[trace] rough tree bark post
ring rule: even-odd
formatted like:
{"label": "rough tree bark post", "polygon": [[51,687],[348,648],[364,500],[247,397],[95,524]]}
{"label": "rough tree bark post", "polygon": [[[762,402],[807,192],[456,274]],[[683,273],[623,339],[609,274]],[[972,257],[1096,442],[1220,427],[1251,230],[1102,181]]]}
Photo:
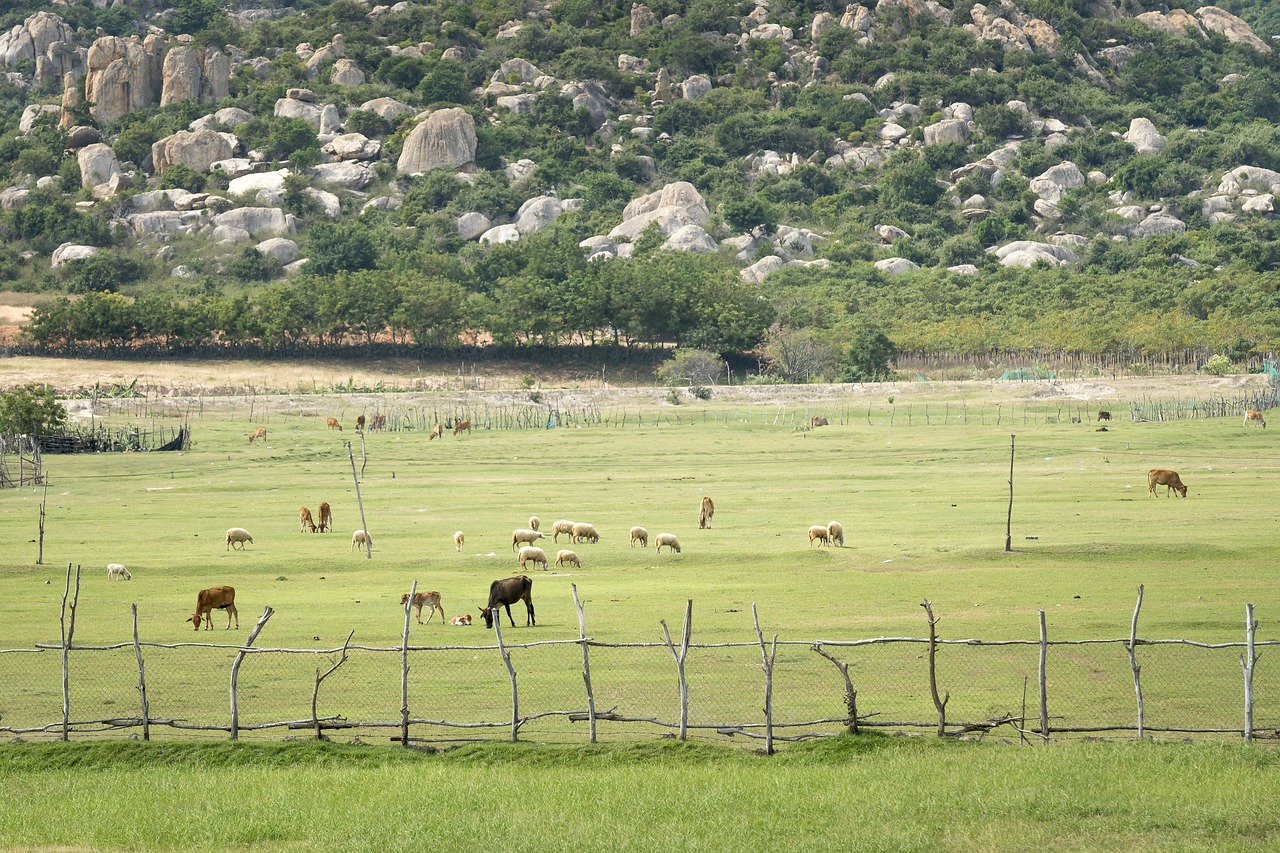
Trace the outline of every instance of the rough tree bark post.
{"label": "rough tree bark post", "polygon": [[[63,707],[63,715],[61,741],[69,741],[70,696],[69,677],[69,655],[73,638],[80,580],[80,566],[76,564],[74,591],[72,589],[72,564],[68,562],[66,581],[62,602],[61,626],[62,640],[61,656]],[[68,607],[68,595],[72,598]]]}
{"label": "rough tree bark post", "polygon": [[762,656],[765,679],[765,700],[764,709],[766,732],[766,754],[770,755],[774,754],[773,739],[773,721],[772,706],[773,670],[776,659],[777,643],[777,634],[773,636],[772,653],[767,649],[758,618],[756,603],[752,602],[753,621]]}
{"label": "rough tree bark post", "polygon": [[1240,660],[1244,675],[1244,702],[1245,706],[1244,737],[1246,743],[1253,743],[1253,713],[1254,709],[1253,682],[1254,666],[1258,657],[1255,651],[1256,631],[1258,624],[1253,617],[1253,604],[1246,604],[1246,657]]}
{"label": "rough tree bark post", "polygon": [[937,643],[936,626],[937,620],[932,612],[931,603],[926,599],[921,605],[925,610],[927,615],[929,628],[929,650],[928,654],[929,678],[932,699],[939,716],[937,733],[940,737],[945,735],[946,705],[949,700],[949,691],[943,699],[939,697],[936,678],[936,655]]}
{"label": "rough tree bark post", "polygon": [[1138,618],[1143,598],[1144,587],[1140,584],[1138,588],[1137,599],[1132,619],[1130,640],[1127,645],[1133,676],[1137,707],[1137,731],[1138,739],[1142,740],[1145,734],[1144,711],[1144,706],[1140,680],[1141,667],[1137,662],[1135,649]]}
{"label": "rough tree bark post", "polygon": [[410,626],[410,615],[416,590],[416,578],[411,585],[408,599],[405,603],[402,639],[402,659],[401,692],[402,696],[401,721],[402,746],[407,747],[409,743],[408,734],[408,720],[409,716],[408,701],[408,675],[409,671],[408,654],[408,646]]}
{"label": "rough tree bark post", "polygon": [[666,643],[676,663],[679,688],[680,718],[679,738],[682,742],[687,739],[688,716],[688,686],[685,673],[685,663],[690,642],[692,599],[688,599],[686,606],[682,643],[678,653],[671,639],[665,620],[660,621]]}
{"label": "rough tree bark post", "polygon": [[39,536],[37,565],[43,565],[43,543],[45,531],[48,481],[48,477],[45,475],[43,492],[41,504],[39,510]]}
{"label": "rough tree bark post", "polygon": [[811,645],[811,650],[832,662],[840,672],[845,684],[845,700],[848,716],[846,724],[851,734],[858,734],[858,722],[856,702],[857,692],[853,686],[848,673],[848,664],[834,657],[823,648],[820,642]]}
{"label": "rough tree bark post", "polygon": [[320,722],[318,716],[318,695],[320,687],[323,681],[340,667],[347,659],[348,648],[354,633],[354,628],[349,634],[343,646],[340,659],[333,664],[323,675],[317,667],[316,678],[313,690],[312,703],[312,719],[317,740],[323,739]]}
{"label": "rough tree bark post", "polygon": [[244,644],[238,652],[231,668],[230,686],[231,740],[237,740],[239,732],[238,705],[237,687],[239,669],[248,651],[267,622],[275,612],[271,607],[267,606],[248,636]]}
{"label": "rough tree bark post", "polygon": [[577,592],[576,584],[571,584],[572,595],[578,615],[583,663],[583,675],[588,706],[589,735],[591,744],[597,742],[597,724],[593,690],[590,673],[588,648],[589,643],[585,633],[585,620],[584,609]]}
{"label": "rough tree bark post", "polygon": [[1047,630],[1045,612],[1042,608],[1039,613],[1040,648],[1039,652],[1038,675],[1040,731],[1043,742],[1047,743],[1049,739],[1046,682],[1047,650]]}
{"label": "rough tree bark post", "polygon": [[144,664],[140,645],[138,627],[137,606],[135,602],[131,607],[133,627],[133,641],[138,670],[139,681],[138,685],[142,714],[143,736],[144,741],[149,741],[149,706],[146,687]]}
{"label": "rough tree bark post", "polygon": [[1009,499],[1006,531],[1005,552],[1011,552],[1011,521],[1013,505],[1014,473],[1014,447],[1016,436],[1011,434],[1010,466],[1009,485]]}
{"label": "rough tree bark post", "polygon": [[352,445],[349,441],[345,443],[348,450],[355,488],[362,528],[366,534],[365,542],[366,558],[371,560],[371,537],[367,534],[369,532],[363,509],[363,505],[359,485],[359,478],[356,472]]}
{"label": "rough tree bark post", "polygon": [[512,696],[511,741],[517,742],[520,722],[519,717],[519,708],[517,682],[517,675],[511,661],[510,655],[506,648],[502,638],[500,622],[497,608],[492,609],[494,627],[499,651],[508,672],[511,686]]}

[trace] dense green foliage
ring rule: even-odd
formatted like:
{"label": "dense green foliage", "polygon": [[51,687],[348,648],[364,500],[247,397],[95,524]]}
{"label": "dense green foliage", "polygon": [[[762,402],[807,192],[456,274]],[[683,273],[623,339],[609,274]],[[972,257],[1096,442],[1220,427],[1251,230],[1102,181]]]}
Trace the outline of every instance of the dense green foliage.
{"label": "dense green foliage", "polygon": [[56,400],[56,390],[51,386],[33,383],[0,393],[0,435],[13,435],[18,434],[37,435],[56,432],[66,423],[67,412],[64,406]]}

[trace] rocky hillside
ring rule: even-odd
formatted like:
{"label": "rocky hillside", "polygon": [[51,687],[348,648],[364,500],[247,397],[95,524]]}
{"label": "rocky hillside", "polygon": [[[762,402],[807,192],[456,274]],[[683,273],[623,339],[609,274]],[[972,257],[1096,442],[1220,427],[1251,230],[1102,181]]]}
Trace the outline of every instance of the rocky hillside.
{"label": "rocky hillside", "polygon": [[437,347],[488,341],[510,344],[663,343],[774,355],[799,341],[822,356],[804,375],[857,377],[871,342],[917,351],[1224,352],[1239,363],[1280,346],[1275,209],[1280,186],[1280,70],[1270,34],[1219,6],[1173,8],[1107,0],[1031,0],[1022,4],[884,0],[867,5],[775,0],[628,3],[584,0],[366,3],[317,0],[259,9],[212,0],[55,0],[53,4],[12,2],[0,20],[0,278],[10,290],[86,295],[37,309],[30,338],[52,347],[83,343],[182,345],[378,341]]}

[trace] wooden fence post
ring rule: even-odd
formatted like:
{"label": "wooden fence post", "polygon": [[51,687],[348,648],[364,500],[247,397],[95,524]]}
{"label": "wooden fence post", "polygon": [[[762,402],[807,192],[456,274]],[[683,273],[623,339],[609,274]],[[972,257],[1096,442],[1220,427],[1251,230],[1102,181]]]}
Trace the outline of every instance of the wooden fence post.
{"label": "wooden fence post", "polygon": [[349,644],[354,634],[353,628],[347,637],[342,650],[340,659],[322,674],[317,667],[312,699],[312,719],[317,740],[323,739],[318,713],[318,695],[321,684],[324,680],[346,662]]}
{"label": "wooden fence post", "polygon": [[139,680],[138,687],[140,695],[144,741],[149,741],[149,705],[147,697],[144,664],[139,640],[137,606],[134,602],[131,607],[132,613],[134,650],[137,663]]}
{"label": "wooden fence post", "polygon": [[401,685],[402,704],[401,711],[401,722],[402,746],[408,747],[408,675],[409,671],[408,656],[408,644],[410,625],[410,614],[416,589],[416,578],[411,585],[408,598],[405,602],[404,611],[404,620],[402,638],[402,662]]}
{"label": "wooden fence post", "polygon": [[848,673],[848,664],[835,658],[823,648],[821,642],[815,642],[810,649],[832,662],[840,672],[845,684],[845,699],[848,716],[846,723],[851,734],[858,734],[858,727],[857,708],[856,704],[857,692],[853,686]]}
{"label": "wooden fence post", "polygon": [[353,450],[351,442],[345,442],[348,450],[350,463],[352,469],[355,492],[357,499],[362,528],[366,533],[365,542],[366,558],[371,560],[371,539],[364,513],[362,499],[359,486],[359,478],[357,475],[354,460]]}
{"label": "wooden fence post", "polygon": [[1130,640],[1127,645],[1133,676],[1137,707],[1138,738],[1143,740],[1145,732],[1143,699],[1140,680],[1140,674],[1141,668],[1137,661],[1135,652],[1137,627],[1140,609],[1142,604],[1144,587],[1140,584],[1138,588],[1137,599],[1132,619]]}
{"label": "wooden fence post", "polygon": [[938,726],[937,733],[940,737],[945,735],[946,705],[949,700],[949,691],[943,699],[939,697],[936,678],[936,655],[937,643],[936,626],[937,620],[932,612],[931,603],[926,599],[921,605],[925,610],[927,615],[929,628],[929,648],[928,652],[929,684],[934,705],[938,713]]}
{"label": "wooden fence post", "polygon": [[499,652],[508,671],[512,694],[511,740],[515,743],[518,739],[518,733],[520,724],[517,682],[517,676],[511,661],[510,654],[506,649],[502,636],[498,610],[495,606],[491,611],[493,615],[493,621]]}
{"label": "wooden fence post", "polygon": [[1039,653],[1038,674],[1040,728],[1042,740],[1047,743],[1049,739],[1046,682],[1046,669],[1048,644],[1045,612],[1042,608],[1039,613],[1040,649]]}
{"label": "wooden fence post", "polygon": [[231,739],[237,741],[239,732],[238,705],[237,687],[239,669],[249,649],[275,610],[267,606],[237,654],[231,669],[230,685]]}
{"label": "wooden fence post", "polygon": [[[62,640],[61,654],[63,714],[61,740],[65,742],[69,741],[70,696],[69,677],[69,653],[72,645],[81,571],[80,566],[76,564],[74,592],[72,588],[72,564],[68,562],[66,580],[62,602],[61,628]],[[68,609],[68,598],[70,594],[71,600]]]}
{"label": "wooden fence post", "polygon": [[588,706],[589,735],[591,743],[597,743],[597,724],[593,691],[590,673],[588,648],[589,643],[585,633],[585,620],[584,609],[577,592],[576,584],[571,584],[572,595],[578,615],[583,663],[583,675]]}
{"label": "wooden fence post", "polygon": [[1253,743],[1253,713],[1254,709],[1253,680],[1254,666],[1258,657],[1255,651],[1255,644],[1257,624],[1253,617],[1253,604],[1246,604],[1246,656],[1240,660],[1244,675],[1244,738],[1246,743]]}
{"label": "wooden fence post", "polygon": [[686,605],[686,609],[681,647],[678,653],[672,641],[665,620],[660,620],[666,643],[676,663],[679,689],[680,717],[679,740],[684,741],[687,737],[688,715],[688,687],[684,666],[688,651],[690,640],[692,599],[688,599]]}
{"label": "wooden fence post", "polygon": [[774,664],[776,660],[777,642],[778,637],[776,633],[773,638],[772,654],[766,647],[760,625],[755,601],[752,604],[753,620],[761,652],[765,677],[765,700],[764,709],[766,732],[766,754],[770,755],[774,754],[773,737],[772,681]]}

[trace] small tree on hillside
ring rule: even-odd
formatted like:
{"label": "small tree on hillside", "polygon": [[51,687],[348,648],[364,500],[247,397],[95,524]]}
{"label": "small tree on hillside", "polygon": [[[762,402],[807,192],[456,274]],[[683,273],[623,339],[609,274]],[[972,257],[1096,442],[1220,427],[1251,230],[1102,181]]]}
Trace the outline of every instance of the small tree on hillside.
{"label": "small tree on hillside", "polygon": [[708,351],[696,349],[678,348],[671,359],[659,366],[656,371],[658,378],[666,385],[686,384],[692,386],[713,384],[716,378],[726,371],[726,363],[714,353]]}
{"label": "small tree on hillside", "polygon": [[52,386],[30,383],[0,394],[0,434],[12,435],[17,434],[38,435],[59,432],[66,423],[67,412],[64,406],[57,402]]}

